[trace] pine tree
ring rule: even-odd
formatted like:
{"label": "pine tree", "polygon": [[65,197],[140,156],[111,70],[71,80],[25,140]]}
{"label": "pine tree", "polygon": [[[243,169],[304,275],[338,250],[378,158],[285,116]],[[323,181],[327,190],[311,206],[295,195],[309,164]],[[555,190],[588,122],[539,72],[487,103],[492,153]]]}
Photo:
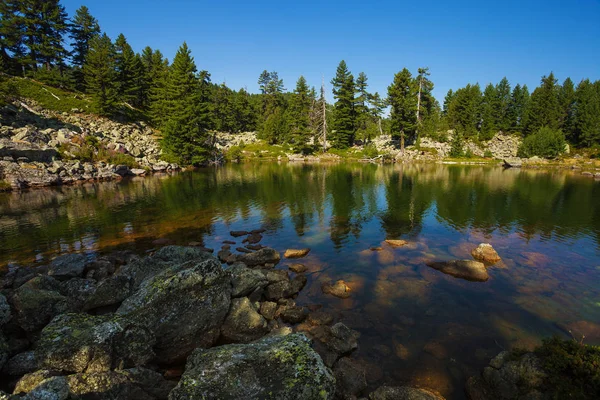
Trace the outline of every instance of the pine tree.
{"label": "pine tree", "polygon": [[336,71],[336,75],[332,81],[334,98],[337,100],[334,105],[333,124],[332,128],[336,133],[330,137],[334,148],[346,148],[353,145],[354,141],[356,121],[354,109],[354,79],[343,59],[339,64]]}
{"label": "pine tree", "polygon": [[20,0],[19,11],[22,16],[23,27],[24,43],[28,50],[25,60],[33,69],[37,69],[38,65],[43,64],[48,70],[54,65],[63,65],[66,57],[68,53],[63,46],[63,35],[68,31],[67,16],[65,9],[58,0]]}
{"label": "pine tree", "polygon": [[480,134],[481,140],[490,140],[498,130],[497,121],[498,123],[498,113],[497,111],[500,107],[498,100],[497,90],[495,86],[490,83],[486,87],[484,91],[480,109],[482,120]]}
{"label": "pine tree", "polygon": [[[369,112],[372,117],[377,125],[377,128],[379,135],[383,135],[382,122],[382,117],[387,106],[387,99],[381,98],[380,93],[376,92],[369,96],[369,101],[370,105]],[[367,136],[366,141],[370,142],[372,138],[371,136]]]}
{"label": "pine tree", "polygon": [[262,96],[262,111],[260,117],[260,122],[259,137],[272,144],[283,142],[288,132],[282,127],[287,126],[287,117],[285,113],[285,100],[283,96],[284,88],[283,80],[278,78],[278,73],[274,71],[268,73],[265,69],[261,74],[258,81]]}
{"label": "pine tree", "polygon": [[444,99],[443,108],[443,115],[446,116],[448,112],[450,104],[454,98],[455,93],[454,93],[452,89],[449,89]]}
{"label": "pine tree", "polygon": [[[159,50],[155,50],[152,54],[151,59],[147,68],[147,80],[149,84],[148,106],[150,111],[150,115],[155,126],[159,127],[166,119],[168,115],[168,95],[167,91],[169,70],[169,64],[168,60],[164,58],[162,54]],[[146,59],[146,62],[150,61]]]}
{"label": "pine tree", "polygon": [[546,126],[554,130],[558,128],[560,113],[558,101],[558,91],[557,82],[552,72],[550,75],[542,77],[541,85],[535,89],[531,97],[531,101],[527,117],[527,125],[525,129],[527,135],[536,132],[542,127]]}
{"label": "pine tree", "polygon": [[77,10],[70,27],[69,36],[72,40],[71,44],[72,50],[71,55],[72,63],[77,66],[83,66],[86,60],[87,52],[88,54],[91,39],[95,36],[101,33],[100,27],[97,20],[91,15],[88,8],[84,5]]}
{"label": "pine tree", "polygon": [[115,67],[117,74],[116,86],[119,99],[127,103],[132,103],[139,107],[141,100],[141,82],[143,78],[143,66],[141,58],[136,55],[123,34],[120,34],[117,38],[114,45],[115,51]]}
{"label": "pine tree", "polygon": [[236,132],[248,132],[256,129],[256,117],[250,101],[250,95],[245,89],[241,89],[234,95],[234,111],[236,123]]}
{"label": "pine tree", "polygon": [[308,84],[303,76],[300,76],[298,80],[290,102],[290,125],[291,131],[290,138],[296,151],[304,151],[309,138],[310,132],[309,128],[310,124],[310,109],[312,100],[310,96]]}
{"label": "pine tree", "polygon": [[458,130],[468,137],[474,137],[480,128],[480,121],[482,120],[481,109],[482,96],[480,88],[478,84],[472,85],[467,83],[466,87],[459,89],[454,93],[450,102],[448,105],[447,118],[450,128]]}
{"label": "pine tree", "polygon": [[525,84],[522,88],[520,84],[517,84],[513,89],[507,113],[507,119],[510,123],[509,132],[519,132],[523,129],[524,121],[527,112],[527,108],[529,104],[530,98],[529,92],[527,87]]}
{"label": "pine tree", "polygon": [[559,118],[558,127],[564,132],[569,140],[574,140],[573,117],[573,108],[575,100],[575,89],[573,81],[568,76],[564,81],[562,86],[559,89],[558,96]]}
{"label": "pine tree", "polygon": [[494,114],[496,129],[505,132],[509,131],[511,124],[509,113],[509,109],[511,98],[511,88],[508,80],[505,76],[495,87],[496,97],[496,107]]}
{"label": "pine tree", "polygon": [[104,34],[105,35],[93,37],[90,42],[90,47],[83,70],[88,90],[93,96],[93,105],[96,111],[102,115],[110,115],[115,111],[117,104],[117,92],[115,84],[116,72],[114,68],[115,58],[115,53],[113,44],[108,36]]}
{"label": "pine tree", "polygon": [[4,0],[0,2],[0,66],[4,72],[15,73],[19,73],[19,68],[25,56],[25,47],[23,43],[23,32],[24,26],[22,17],[19,13],[20,0]]}
{"label": "pine tree", "polygon": [[370,95],[367,90],[368,86],[368,80],[367,76],[364,72],[360,72],[356,80],[356,88],[354,108],[356,121],[356,133],[361,139],[366,139],[367,133],[367,128],[368,124],[371,119],[367,102],[368,102]]}
{"label": "pine tree", "polygon": [[171,66],[166,90],[167,94],[168,114],[162,130],[163,136],[163,148],[170,159],[184,165],[198,165],[204,163],[208,154],[209,140],[206,127],[207,113],[203,106],[201,84],[197,74],[197,69],[190,51],[185,41],[178,51]]}
{"label": "pine tree", "polygon": [[578,144],[589,147],[600,144],[600,96],[599,83],[594,84],[589,81],[589,78],[581,81],[577,87],[575,94],[575,101],[573,107],[573,123],[574,133],[573,138]]}
{"label": "pine tree", "polygon": [[220,132],[236,132],[236,125],[233,101],[233,95],[231,90],[223,83],[217,86],[214,91],[214,96],[212,101],[213,105],[213,120],[215,129]]}
{"label": "pine tree", "polygon": [[417,94],[418,88],[416,83],[408,69],[404,68],[403,70],[395,74],[393,83],[388,88],[388,100],[391,107],[390,117],[392,126],[392,136],[395,138],[400,138],[402,151],[404,150],[405,138],[407,136],[410,143],[416,138],[417,120],[416,112],[417,110]]}

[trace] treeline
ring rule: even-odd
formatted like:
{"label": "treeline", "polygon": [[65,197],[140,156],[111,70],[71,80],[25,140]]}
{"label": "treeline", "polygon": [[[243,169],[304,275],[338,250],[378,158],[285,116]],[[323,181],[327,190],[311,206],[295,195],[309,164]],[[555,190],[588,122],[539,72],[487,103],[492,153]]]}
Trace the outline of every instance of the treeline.
{"label": "treeline", "polygon": [[526,137],[539,133],[543,127],[545,132],[561,132],[569,142],[575,145],[588,147],[600,144],[600,81],[591,82],[588,78],[583,80],[576,86],[569,77],[560,85],[552,72],[541,79],[541,84],[530,94],[528,86],[517,84],[512,90],[509,82],[505,77],[496,85],[488,84],[482,92],[479,84],[469,85],[456,91],[450,90],[445,97],[443,116],[450,128],[469,138],[488,140],[499,131],[524,134]]}
{"label": "treeline", "polygon": [[[447,93],[442,109],[432,94],[434,86],[428,68],[419,68],[414,76],[406,67],[395,75],[385,94],[370,92],[366,73],[361,72],[355,77],[342,60],[331,83],[334,102],[328,105],[325,100],[325,82],[319,89],[310,86],[304,77],[299,77],[293,90],[287,91],[277,72],[264,70],[257,79],[259,94],[250,94],[246,89],[232,90],[224,84],[212,83],[210,72],[198,69],[187,45],[183,43],[171,63],[159,50],[146,47],[140,54],[134,51],[123,34],[113,40],[103,33],[98,22],[84,5],[70,19],[59,0],[2,0],[0,4],[0,60],[2,71],[13,75],[30,77],[50,85],[91,95],[94,112],[107,116],[115,116],[135,110],[141,112],[162,132],[164,152],[170,160],[184,164],[199,164],[205,162],[214,148],[214,131],[233,132],[256,131],[259,137],[271,144],[289,144],[298,152],[308,153],[329,147],[344,149],[360,141],[367,144],[376,136],[386,133],[399,141],[401,145],[414,143],[425,136],[444,140],[448,129],[453,129],[458,154],[463,139],[488,140],[498,131],[520,133],[528,136],[528,154],[544,153],[536,149],[550,140],[559,153],[565,136],[573,145],[586,146],[600,145],[600,83],[584,80],[576,86],[567,78],[560,86],[552,74],[542,78],[541,85],[530,94],[527,86],[511,86],[506,78],[495,85],[488,84],[482,92],[478,83]],[[0,75],[0,101],[11,92],[5,77]]]}

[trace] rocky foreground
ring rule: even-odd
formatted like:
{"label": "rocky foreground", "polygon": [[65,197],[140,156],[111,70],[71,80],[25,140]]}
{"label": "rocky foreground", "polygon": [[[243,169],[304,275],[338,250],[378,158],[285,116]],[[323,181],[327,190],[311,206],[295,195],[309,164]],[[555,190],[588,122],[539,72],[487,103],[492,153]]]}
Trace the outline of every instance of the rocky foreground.
{"label": "rocky foreground", "polygon": [[[61,255],[48,265],[28,268],[13,267],[2,276],[0,302],[0,366],[2,373],[0,398],[23,399],[241,399],[275,398],[280,399],[354,399],[366,390],[365,370],[348,356],[357,348],[359,334],[325,313],[295,304],[294,298],[307,282],[307,277],[298,272],[292,278],[287,271],[275,268],[280,259],[279,252],[269,248],[235,255],[225,246],[218,255],[227,262],[223,264],[206,249],[199,247],[166,246],[143,259],[125,251],[90,261],[80,254]],[[383,387],[370,394],[371,399],[442,399],[428,390],[404,387]],[[302,251],[287,254],[297,257]]]}

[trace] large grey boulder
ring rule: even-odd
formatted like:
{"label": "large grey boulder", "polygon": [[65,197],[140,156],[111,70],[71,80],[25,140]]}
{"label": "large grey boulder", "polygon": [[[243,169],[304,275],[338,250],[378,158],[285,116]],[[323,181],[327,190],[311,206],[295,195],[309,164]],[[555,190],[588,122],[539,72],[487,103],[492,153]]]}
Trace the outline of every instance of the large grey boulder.
{"label": "large grey boulder", "polygon": [[71,254],[66,254],[58,257],[51,261],[48,267],[48,275],[52,276],[57,279],[66,279],[83,276],[83,274],[86,263],[86,259],[84,255],[79,253],[73,253]]}
{"label": "large grey boulder", "polygon": [[[165,268],[161,272],[149,277],[141,282],[138,290],[125,300],[117,310],[117,314],[155,333],[157,341],[154,350],[158,361],[168,363],[184,360],[196,347],[211,347],[219,337],[221,326],[230,308],[231,284],[230,272],[224,270],[221,265],[213,256],[200,252],[193,248],[177,248],[173,246],[167,251],[179,255],[178,261],[182,262],[169,265],[167,261],[159,261],[165,254],[164,250],[150,259],[158,261]],[[139,271],[131,277],[136,281],[148,272]],[[141,261],[151,267],[147,260]]]}
{"label": "large grey boulder", "polygon": [[5,296],[4,295],[0,293],[0,328],[5,324],[11,319],[11,310],[7,300]]}
{"label": "large grey boulder", "polygon": [[144,365],[154,357],[153,346],[156,339],[151,331],[122,316],[93,316],[85,314],[63,314],[55,318],[43,329],[39,340],[35,345],[34,352],[39,368],[68,372],[84,372],[88,373],[108,371],[118,367],[131,367]]}
{"label": "large grey boulder", "polygon": [[285,400],[300,399],[306,400],[319,399],[333,399],[335,387],[335,380],[330,371],[310,346],[310,342],[303,334],[292,334],[285,336],[271,336],[249,344],[231,344],[208,349],[197,349],[187,360],[185,372],[176,388],[169,395],[169,400],[198,399],[244,399],[248,400],[269,398]]}
{"label": "large grey boulder", "polygon": [[240,297],[247,296],[257,289],[263,289],[269,282],[263,273],[258,270],[247,268],[243,263],[233,265],[230,269],[232,276],[232,297]]}
{"label": "large grey boulder", "polygon": [[276,264],[280,261],[281,257],[278,251],[271,248],[264,248],[252,253],[244,254],[237,257],[238,261],[242,262],[248,266],[261,266],[267,264]]}

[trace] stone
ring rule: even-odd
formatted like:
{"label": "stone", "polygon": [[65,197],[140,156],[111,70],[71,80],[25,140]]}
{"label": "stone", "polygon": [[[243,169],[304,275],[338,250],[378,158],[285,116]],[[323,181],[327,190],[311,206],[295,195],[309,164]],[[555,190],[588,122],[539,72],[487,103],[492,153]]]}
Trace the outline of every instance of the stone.
{"label": "stone", "polygon": [[[117,314],[154,332],[158,341],[154,348],[157,359],[165,364],[182,360],[197,347],[208,347],[214,345],[219,335],[220,328],[229,310],[231,293],[231,274],[224,270],[216,259],[210,255],[202,252],[198,255],[193,247],[179,248],[173,247],[170,252],[179,252],[179,261],[188,257],[192,257],[189,261],[166,266],[163,271],[142,281],[138,290],[125,300],[117,310]],[[197,258],[193,258],[195,253]]]}
{"label": "stone", "polygon": [[283,321],[292,324],[297,324],[303,322],[306,318],[308,314],[308,309],[305,307],[297,306],[288,307],[282,311],[280,315]]}
{"label": "stone", "polygon": [[221,328],[222,337],[229,343],[247,343],[262,337],[268,332],[267,323],[266,319],[260,314],[256,310],[247,297],[237,299],[233,299],[231,303],[231,307],[227,316]]}
{"label": "stone", "polygon": [[539,399],[553,398],[552,396],[544,394],[544,381],[547,375],[543,369],[541,360],[533,353],[526,353],[516,357],[507,352],[502,352],[491,361],[488,367],[484,367],[482,375],[470,377],[466,385],[466,393],[469,398],[475,400]]}
{"label": "stone", "polygon": [[367,387],[366,375],[365,368],[359,363],[347,357],[343,357],[335,363],[333,370],[336,381],[336,397],[343,399],[354,399],[362,393]]}
{"label": "stone", "polygon": [[228,270],[231,272],[232,276],[231,280],[232,288],[231,296],[235,298],[247,296],[258,288],[265,288],[269,282],[263,273],[257,270],[248,268],[243,264],[235,264]]}
{"label": "stone", "polygon": [[142,176],[146,174],[148,172],[144,169],[136,168],[134,168],[130,170],[131,173],[136,176]]}
{"label": "stone", "polygon": [[409,243],[405,240],[400,240],[386,239],[385,242],[386,243],[391,246],[394,247],[400,247],[404,246]]}
{"label": "stone", "polygon": [[259,311],[262,316],[264,317],[268,320],[272,320],[275,318],[275,314],[277,309],[277,303],[269,301],[265,301],[261,303]]}
{"label": "stone", "polygon": [[446,400],[442,396],[437,393],[427,389],[419,388],[415,388],[404,386],[397,387],[383,386],[369,395],[369,400]]}
{"label": "stone", "polygon": [[284,254],[285,259],[286,258],[302,258],[306,256],[310,251],[309,247],[304,249],[287,249]]}
{"label": "stone", "polygon": [[330,324],[333,320],[333,316],[332,315],[328,313],[323,311],[318,310],[309,313],[307,320],[310,325],[315,326],[322,325],[326,325]]}
{"label": "stone", "polygon": [[521,168],[523,164],[522,159],[516,157],[512,157],[510,158],[506,158],[503,160],[503,164],[505,168]]}
{"label": "stone", "polygon": [[300,292],[301,289],[303,288],[307,281],[306,277],[302,275],[298,275],[291,280],[281,280],[274,283],[269,284],[266,289],[265,297],[269,300],[278,300],[283,298],[287,298],[291,297]]}
{"label": "stone", "polygon": [[247,238],[243,240],[243,243],[254,244],[255,244],[259,243],[262,239],[263,238],[261,234],[255,233],[251,234],[247,237]]}
{"label": "stone", "polygon": [[231,344],[208,349],[198,349],[188,358],[184,374],[176,387],[169,395],[169,400],[198,399],[216,400],[241,399],[248,400],[270,398],[286,400],[298,399],[309,400],[324,400],[333,399],[335,388],[335,380],[330,371],[310,346],[310,342],[303,334],[291,334],[283,336],[279,335],[270,336],[249,344]]}
{"label": "stone", "polygon": [[311,334],[315,340],[314,343],[315,350],[319,353],[328,367],[332,367],[339,358],[350,353],[358,348],[358,339],[361,335],[356,331],[352,330],[342,323],[338,323],[331,327],[325,325],[317,326],[311,330]]}
{"label": "stone", "polygon": [[238,237],[245,236],[249,234],[249,232],[245,231],[232,231],[231,230],[230,235],[234,237]]}
{"label": "stone", "polygon": [[132,282],[131,277],[120,275],[110,277],[100,282],[92,293],[88,296],[83,305],[83,310],[89,310],[102,307],[120,304],[132,293]]}
{"label": "stone", "polygon": [[288,267],[292,272],[299,273],[303,273],[307,271],[307,267],[305,265],[301,264],[293,264]]}
{"label": "stone", "polygon": [[10,350],[10,349],[9,345],[1,330],[0,332],[0,372],[9,358]]}
{"label": "stone", "polygon": [[350,297],[351,293],[350,289],[343,280],[339,280],[333,284],[327,283],[323,283],[321,287],[323,293],[332,295],[336,297],[344,299]]}
{"label": "stone", "polygon": [[437,262],[426,264],[430,267],[457,278],[464,279],[469,281],[484,282],[490,278],[484,264],[480,262],[471,260],[452,260],[454,261],[441,262]]}
{"label": "stone", "polygon": [[65,400],[69,398],[69,386],[65,378],[61,376],[55,376],[57,377],[52,377],[43,381],[39,384],[30,392],[22,398],[26,400]]}
{"label": "stone", "polygon": [[5,296],[4,295],[0,293],[0,328],[5,324],[11,319],[11,310],[7,300]]}
{"label": "stone", "polygon": [[122,316],[93,316],[85,314],[71,314],[58,315],[42,330],[39,341],[35,345],[34,349],[39,368],[69,372],[95,372],[108,371],[122,365],[128,367],[143,365],[152,359],[154,355],[153,348],[155,338],[151,331]]}
{"label": "stone", "polygon": [[491,244],[485,243],[481,243],[478,247],[472,250],[471,254],[473,258],[484,263],[493,264],[501,260],[500,256],[498,254]]}
{"label": "stone", "polygon": [[4,367],[3,372],[10,376],[21,376],[28,373],[32,372],[38,369],[38,359],[34,351],[27,351],[22,353],[17,354],[12,357],[5,363]]}
{"label": "stone", "polygon": [[279,263],[280,259],[280,254],[276,250],[269,248],[263,248],[253,253],[245,254],[238,256],[238,261],[239,261],[251,267],[264,265],[269,263],[274,264]]}
{"label": "stone", "polygon": [[434,341],[432,341],[427,343],[424,347],[424,351],[432,355],[437,358],[437,359],[442,360],[446,359],[448,356],[447,352],[443,345],[438,342]]}
{"label": "stone", "polygon": [[240,252],[241,253],[252,253],[252,250],[248,249],[244,247],[236,247],[236,251]]}

